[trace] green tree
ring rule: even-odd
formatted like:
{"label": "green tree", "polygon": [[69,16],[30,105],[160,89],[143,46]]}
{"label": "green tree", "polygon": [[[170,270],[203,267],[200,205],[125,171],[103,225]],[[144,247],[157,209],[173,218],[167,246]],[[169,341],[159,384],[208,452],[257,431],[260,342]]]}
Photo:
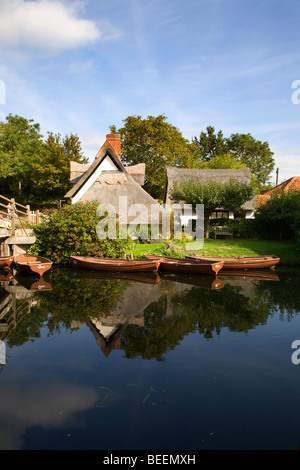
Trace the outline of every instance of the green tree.
{"label": "green tree", "polygon": [[[254,188],[257,193],[263,189],[268,187],[270,175],[274,168],[275,164],[272,152],[268,143],[257,140],[250,134],[233,134],[229,137],[224,137],[223,132],[220,130],[216,133],[214,126],[207,126],[206,132],[202,131],[199,138],[193,137],[191,146],[197,163],[195,165],[202,168],[234,168],[236,162],[250,169]],[[230,153],[232,157],[231,161],[227,160]]]}
{"label": "green tree", "polygon": [[229,152],[226,153],[221,155],[217,155],[213,158],[212,159],[201,164],[201,169],[239,169],[246,168],[246,164],[237,160],[233,154]]}
{"label": "green tree", "polygon": [[56,204],[61,200],[70,187],[70,161],[75,161],[81,163],[89,162],[83,155],[80,141],[77,135],[71,134],[63,137],[59,134],[48,133],[48,137],[45,141],[40,132],[40,125],[32,120],[16,115],[9,114],[4,122],[0,122],[0,180],[1,194],[8,197],[13,197],[20,203],[24,203],[39,207]]}
{"label": "green tree", "polygon": [[42,154],[44,145],[43,142],[43,137],[40,133],[40,124],[34,123],[32,119],[28,120],[17,115],[10,114],[6,117],[5,122],[0,122],[0,177],[1,193],[9,197],[13,197],[18,198],[18,202],[23,202],[30,189],[30,179],[32,164],[38,161]]}
{"label": "green tree", "polygon": [[243,163],[250,169],[253,179],[253,184],[257,193],[263,189],[266,188],[269,182],[270,173],[273,171],[275,164],[272,151],[270,149],[268,142],[262,142],[256,139],[248,133],[249,134],[232,134],[227,140],[228,149],[236,158],[239,162]]}
{"label": "green tree", "polygon": [[[165,181],[165,172],[166,166],[192,167],[193,163],[193,154],[191,151],[189,141],[183,137],[180,131],[175,127],[167,122],[167,118],[163,114],[156,117],[148,116],[146,120],[139,116],[129,116],[124,121],[124,126],[117,131],[121,134],[122,162],[126,165],[134,165],[140,163],[146,163],[145,190],[150,193],[153,197],[162,198]],[[111,125],[111,129],[116,127]]]}
{"label": "green tree", "polygon": [[58,204],[59,200],[62,199],[70,187],[70,162],[73,161],[80,163],[88,163],[88,159],[82,154],[81,143],[78,136],[73,134],[67,135],[62,138],[60,134],[54,134],[49,131],[48,137],[44,144],[43,151],[38,161],[32,162],[31,167],[31,202],[39,206],[43,205]]}
{"label": "green tree", "polygon": [[215,128],[212,126],[207,126],[206,131],[201,131],[199,138],[195,136],[192,140],[192,147],[195,154],[197,158],[200,162],[206,162],[211,160],[218,156],[225,154],[228,150],[227,144],[225,139],[221,130],[220,129],[216,135]]}
{"label": "green tree", "polygon": [[199,182],[193,178],[185,181],[179,185],[176,181],[170,192],[171,199],[175,202],[185,201],[186,204],[191,204],[195,208],[197,204],[204,204],[204,220],[205,238],[209,238],[210,220],[209,218],[212,212],[218,207],[223,207],[234,212],[240,210],[241,206],[253,196],[253,188],[251,184],[250,185],[231,179],[226,183],[216,180],[210,180],[205,183]]}

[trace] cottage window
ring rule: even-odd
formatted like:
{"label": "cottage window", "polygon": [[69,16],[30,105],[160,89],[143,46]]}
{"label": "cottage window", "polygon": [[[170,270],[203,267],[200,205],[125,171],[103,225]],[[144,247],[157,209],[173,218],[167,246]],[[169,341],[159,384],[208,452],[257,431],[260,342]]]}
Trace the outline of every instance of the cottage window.
{"label": "cottage window", "polygon": [[219,211],[215,211],[211,213],[211,217],[212,219],[229,218],[229,213],[228,211],[224,211],[218,210]]}

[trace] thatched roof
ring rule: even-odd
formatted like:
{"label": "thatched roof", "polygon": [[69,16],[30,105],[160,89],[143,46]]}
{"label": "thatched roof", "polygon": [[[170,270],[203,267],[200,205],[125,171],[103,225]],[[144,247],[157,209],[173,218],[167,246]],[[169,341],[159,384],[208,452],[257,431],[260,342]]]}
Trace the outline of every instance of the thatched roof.
{"label": "thatched roof", "polygon": [[[166,167],[166,179],[164,199],[164,203],[171,206],[172,202],[170,198],[170,192],[173,186],[174,182],[179,183],[192,179],[204,183],[210,180],[216,180],[226,184],[231,178],[243,183],[250,184],[251,182],[251,174],[249,168],[241,169],[191,169],[171,167]],[[245,210],[255,210],[256,206],[256,199],[254,198],[246,203],[241,207]]]}
{"label": "thatched roof", "polygon": [[108,155],[119,170],[127,174],[127,172],[125,168],[122,164],[120,160],[116,155],[112,148],[111,152],[108,151],[107,148],[103,148],[101,155],[98,154],[94,161],[82,175],[75,185],[70,189],[64,197],[66,198],[70,198],[74,197],[77,193],[88,180],[102,162],[107,155]]}
{"label": "thatched roof", "polygon": [[[118,213],[119,198],[126,195],[129,209],[132,204],[140,204],[147,209],[148,213],[139,218],[144,221],[139,223],[149,223],[150,219],[152,206],[159,206],[157,202],[141,187],[142,180],[144,179],[145,165],[141,164],[130,167],[125,167],[122,163],[118,155],[112,146],[107,141],[101,148],[94,161],[91,165],[84,165],[82,169],[77,165],[72,162],[71,167],[71,171],[73,168],[73,176],[77,177],[73,179],[74,185],[65,195],[65,198],[84,201],[91,200],[98,200],[103,204],[109,204],[114,205]],[[95,175],[99,167],[107,157],[111,160],[117,170],[116,172],[110,172],[100,173],[95,179]],[[80,191],[85,188],[89,188],[81,195]],[[128,222],[135,218],[134,214],[132,217],[128,217]]]}

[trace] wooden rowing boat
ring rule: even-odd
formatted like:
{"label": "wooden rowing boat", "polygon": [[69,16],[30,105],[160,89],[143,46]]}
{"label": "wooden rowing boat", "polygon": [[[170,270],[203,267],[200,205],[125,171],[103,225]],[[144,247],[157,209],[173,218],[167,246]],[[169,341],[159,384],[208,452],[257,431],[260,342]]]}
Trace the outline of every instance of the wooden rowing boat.
{"label": "wooden rowing boat", "polygon": [[52,267],[52,262],[45,258],[38,256],[27,254],[23,254],[18,256],[14,259],[15,266],[18,271],[23,273],[37,275],[41,276]]}
{"label": "wooden rowing boat", "polygon": [[14,259],[14,257],[12,256],[0,256],[0,267],[3,267],[7,266],[9,267],[12,263]]}
{"label": "wooden rowing boat", "polygon": [[273,256],[260,256],[252,257],[248,256],[242,257],[215,257],[193,256],[186,256],[185,258],[189,260],[195,260],[200,262],[205,261],[219,262],[223,261],[223,270],[228,269],[244,269],[252,269],[273,268],[280,262],[280,258]]}
{"label": "wooden rowing boat", "polygon": [[137,259],[133,260],[117,259],[105,258],[101,258],[78,256],[71,256],[70,259],[71,266],[76,268],[83,269],[104,271],[113,272],[135,272],[154,271],[158,270],[159,264],[160,266],[160,261],[156,259],[152,260]]}
{"label": "wooden rowing boat", "polygon": [[197,273],[206,274],[217,274],[223,266],[223,262],[219,262],[207,261],[200,262],[197,260],[189,260],[181,258],[166,257],[162,256],[154,255],[145,255],[146,258],[150,260],[160,260],[160,269],[170,272],[174,273],[178,273],[199,274]]}

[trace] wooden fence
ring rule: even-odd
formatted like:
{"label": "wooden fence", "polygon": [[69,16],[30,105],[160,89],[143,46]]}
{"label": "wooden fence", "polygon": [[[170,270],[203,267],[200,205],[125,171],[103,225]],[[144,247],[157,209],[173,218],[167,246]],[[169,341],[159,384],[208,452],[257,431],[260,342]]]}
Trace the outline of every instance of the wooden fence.
{"label": "wooden fence", "polygon": [[40,215],[39,211],[31,211],[29,204],[25,206],[16,202],[14,198],[10,199],[0,195],[0,218],[11,230],[12,234],[14,234],[17,227],[21,227],[22,228],[24,224],[40,224]]}

